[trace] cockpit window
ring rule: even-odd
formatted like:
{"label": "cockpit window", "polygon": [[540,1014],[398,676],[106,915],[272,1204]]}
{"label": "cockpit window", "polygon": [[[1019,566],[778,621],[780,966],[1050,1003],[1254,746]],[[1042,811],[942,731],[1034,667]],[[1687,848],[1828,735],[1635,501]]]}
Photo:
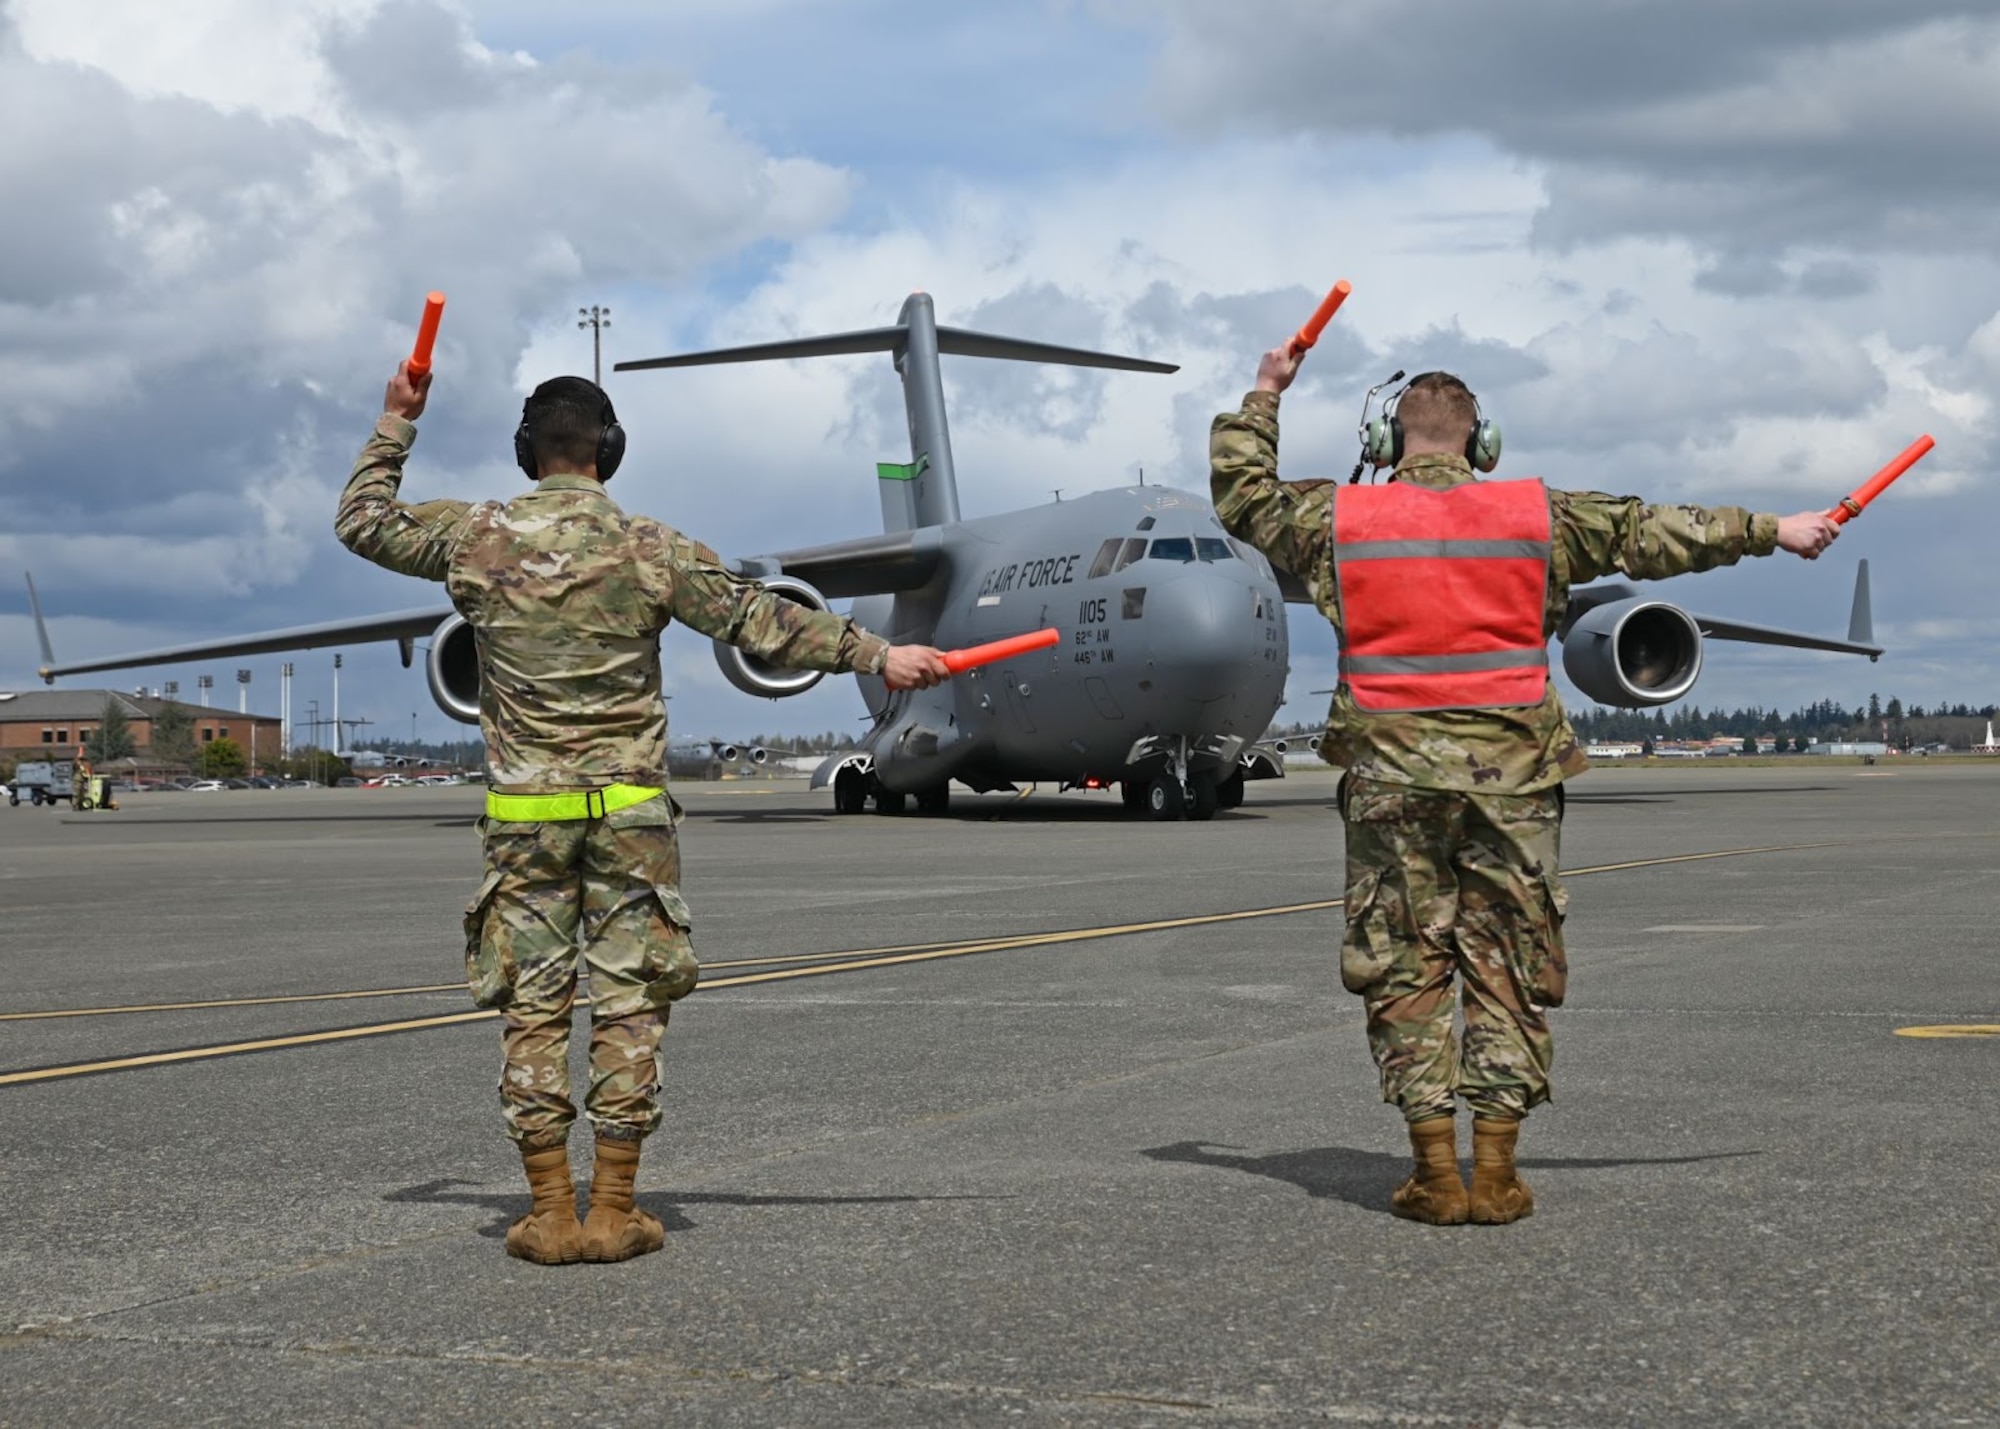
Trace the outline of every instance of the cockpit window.
{"label": "cockpit window", "polygon": [[1119,538],[1112,538],[1104,542],[1098,550],[1085,579],[1097,579],[1112,572],[1117,556],[1124,542]]}
{"label": "cockpit window", "polygon": [[1227,541],[1221,538],[1201,537],[1170,537],[1153,540],[1149,554],[1150,559],[1176,560],[1185,563],[1197,560],[1207,563],[1236,559],[1236,554]]}
{"label": "cockpit window", "polygon": [[1143,531],[1151,530],[1155,524],[1156,518],[1148,515],[1137,523],[1136,530]]}
{"label": "cockpit window", "polygon": [[1130,538],[1125,540],[1114,569],[1120,571],[1145,556],[1147,542],[1142,538]]}

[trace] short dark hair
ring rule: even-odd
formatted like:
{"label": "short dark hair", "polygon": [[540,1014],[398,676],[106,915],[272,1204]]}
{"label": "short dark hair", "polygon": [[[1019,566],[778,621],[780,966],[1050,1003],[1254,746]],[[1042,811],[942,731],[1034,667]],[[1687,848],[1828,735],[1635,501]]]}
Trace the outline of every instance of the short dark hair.
{"label": "short dark hair", "polygon": [[1476,397],[1458,377],[1442,371],[1421,374],[1412,379],[1398,401],[1396,412],[1407,438],[1414,438],[1428,444],[1445,444],[1455,447],[1466,441],[1480,416]]}
{"label": "short dark hair", "polygon": [[545,381],[537,387],[524,404],[523,421],[527,426],[533,455],[539,469],[557,466],[581,469],[596,463],[600,435],[616,418],[609,397],[594,383],[579,376],[562,376]]}

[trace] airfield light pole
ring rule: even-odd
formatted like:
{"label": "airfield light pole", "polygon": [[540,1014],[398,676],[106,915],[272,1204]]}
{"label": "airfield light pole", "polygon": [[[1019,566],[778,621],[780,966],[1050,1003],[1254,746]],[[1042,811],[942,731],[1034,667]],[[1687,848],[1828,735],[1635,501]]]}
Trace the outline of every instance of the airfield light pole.
{"label": "airfield light pole", "polygon": [[206,674],[197,676],[197,686],[200,693],[200,705],[206,709],[210,704],[210,694],[213,684],[213,677]]}
{"label": "airfield light pole", "polygon": [[587,308],[579,308],[580,319],[577,324],[579,329],[587,327],[593,331],[593,379],[601,388],[601,331],[610,326],[610,309],[594,304]]}
{"label": "airfield light pole", "polygon": [[336,758],[341,756],[342,730],[339,707],[339,675],[343,662],[343,655],[336,652],[333,656],[332,714],[334,736],[334,746],[333,753]]}
{"label": "airfield light pole", "polygon": [[247,691],[252,678],[252,671],[248,669],[238,669],[234,674],[239,687],[239,714],[247,714]]}
{"label": "airfield light pole", "polygon": [[292,662],[284,662],[281,666],[281,696],[280,713],[281,757],[289,758],[292,745],[291,704],[291,685],[294,669]]}

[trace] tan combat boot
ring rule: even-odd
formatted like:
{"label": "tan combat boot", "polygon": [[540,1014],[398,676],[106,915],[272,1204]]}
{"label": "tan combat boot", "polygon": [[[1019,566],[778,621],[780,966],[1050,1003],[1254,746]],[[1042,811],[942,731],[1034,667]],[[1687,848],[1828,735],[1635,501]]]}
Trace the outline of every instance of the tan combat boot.
{"label": "tan combat boot", "polygon": [[1516,1172],[1515,1155],[1520,1121],[1474,1117],[1473,1124],[1474,1167],[1471,1188],[1470,1219],[1479,1224],[1507,1224],[1531,1215],[1534,1207],[1533,1193]]}
{"label": "tan combat boot", "polygon": [[505,1245],[509,1255],[540,1264],[573,1264],[583,1258],[582,1235],[566,1148],[560,1146],[536,1151],[522,1150],[522,1161],[533,1199],[531,1213],[515,1221],[506,1232]]}
{"label": "tan combat boot", "polygon": [[598,1137],[589,1208],[582,1229],[582,1259],[597,1262],[616,1262],[657,1251],[664,1244],[664,1230],[660,1220],[634,1206],[634,1186],[642,1147],[639,1141]]}
{"label": "tan combat boot", "polygon": [[1413,1174],[1392,1193],[1392,1211],[1397,1217],[1438,1225],[1463,1225],[1468,1217],[1467,1191],[1458,1169],[1454,1117],[1446,1115],[1408,1124],[1415,1164]]}

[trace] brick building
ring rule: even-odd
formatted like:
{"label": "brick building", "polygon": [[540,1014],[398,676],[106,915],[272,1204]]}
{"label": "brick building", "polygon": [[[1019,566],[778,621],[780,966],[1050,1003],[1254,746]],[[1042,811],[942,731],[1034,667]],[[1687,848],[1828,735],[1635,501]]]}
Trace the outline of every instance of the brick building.
{"label": "brick building", "polygon": [[281,722],[275,718],[102,689],[50,689],[21,692],[0,692],[0,758],[12,760],[71,757],[77,745],[100,726],[107,700],[117,700],[127,717],[140,764],[148,764],[153,719],[170,704],[180,703],[193,719],[193,734],[198,745],[222,738],[233,739],[247,751],[253,767],[281,755]]}

